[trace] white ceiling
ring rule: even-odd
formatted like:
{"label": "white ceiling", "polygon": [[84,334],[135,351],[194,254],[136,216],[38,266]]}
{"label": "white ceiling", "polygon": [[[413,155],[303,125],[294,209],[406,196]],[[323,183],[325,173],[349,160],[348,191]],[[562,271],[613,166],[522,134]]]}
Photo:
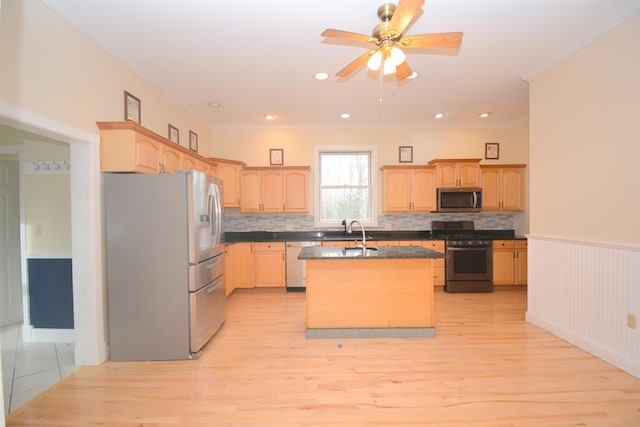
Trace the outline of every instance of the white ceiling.
{"label": "white ceiling", "polygon": [[[382,0],[46,0],[46,4],[157,88],[187,108],[213,127],[380,127],[409,128],[435,126],[465,127],[516,126],[527,121],[528,113],[528,85],[527,81],[626,19],[640,11],[640,0],[427,0],[422,13],[406,31],[407,35],[460,31],[464,32],[461,48],[452,54],[414,49],[407,52],[408,64],[420,74],[417,79],[396,84],[392,79],[380,86],[376,74],[363,67],[346,79],[335,78],[335,73],[365,52],[366,48],[326,42],[320,35],[324,29],[331,28],[369,35],[379,21],[376,12]],[[331,75],[326,81],[315,81],[314,74],[322,71]],[[477,114],[486,111],[493,113],[488,119],[480,120]],[[276,119],[266,123],[262,116],[267,113],[274,114]],[[437,111],[447,115],[441,121],[432,118]],[[212,102],[222,104],[217,110],[207,106]],[[345,111],[353,116],[347,120],[339,118]]]}

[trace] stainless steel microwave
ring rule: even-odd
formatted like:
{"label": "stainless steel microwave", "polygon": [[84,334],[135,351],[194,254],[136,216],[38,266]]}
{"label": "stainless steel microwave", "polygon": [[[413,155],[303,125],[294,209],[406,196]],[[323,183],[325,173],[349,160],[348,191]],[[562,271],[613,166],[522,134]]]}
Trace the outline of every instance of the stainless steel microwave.
{"label": "stainless steel microwave", "polygon": [[482,188],[457,188],[437,188],[437,212],[477,212],[482,210]]}

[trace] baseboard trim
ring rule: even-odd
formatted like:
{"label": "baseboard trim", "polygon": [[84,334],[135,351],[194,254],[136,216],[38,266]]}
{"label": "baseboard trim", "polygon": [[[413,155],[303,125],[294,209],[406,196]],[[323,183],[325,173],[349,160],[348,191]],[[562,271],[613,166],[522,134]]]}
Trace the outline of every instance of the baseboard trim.
{"label": "baseboard trim", "polygon": [[23,325],[23,340],[27,342],[41,342],[64,343],[75,343],[75,329],[63,329],[41,328],[35,328],[30,325]]}
{"label": "baseboard trim", "polygon": [[624,371],[635,377],[640,379],[640,363],[632,360],[627,359],[603,347],[584,338],[567,331],[555,324],[544,320],[527,311],[525,319],[529,322],[553,334],[583,350]]}

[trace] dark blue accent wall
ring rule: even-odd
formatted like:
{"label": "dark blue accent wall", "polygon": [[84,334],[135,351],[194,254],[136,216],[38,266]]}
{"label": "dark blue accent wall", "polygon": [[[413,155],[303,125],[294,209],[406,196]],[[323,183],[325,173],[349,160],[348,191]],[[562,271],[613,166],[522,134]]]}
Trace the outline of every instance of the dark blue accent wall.
{"label": "dark blue accent wall", "polygon": [[28,268],[30,315],[32,326],[36,328],[74,329],[73,306],[72,273],[72,259],[27,259]]}

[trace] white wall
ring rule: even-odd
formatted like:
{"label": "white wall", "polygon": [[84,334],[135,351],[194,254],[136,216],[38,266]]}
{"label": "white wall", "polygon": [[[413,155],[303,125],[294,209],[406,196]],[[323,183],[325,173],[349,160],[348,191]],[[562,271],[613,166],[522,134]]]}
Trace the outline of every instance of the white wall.
{"label": "white wall", "polygon": [[[168,122],[178,127],[183,135],[191,129],[198,133],[202,154],[206,154],[211,145],[211,130],[197,117],[158,91],[54,13],[39,0],[3,0],[0,21],[0,123],[56,139],[70,145],[71,174],[70,181],[72,252],[73,260],[74,306],[77,364],[99,364],[107,358],[106,292],[103,264],[99,159],[99,139],[96,121],[121,121],[124,117],[124,90],[128,91],[141,99],[142,125],[161,135],[166,135]],[[188,140],[182,137],[182,146]]]}
{"label": "white wall", "polygon": [[640,154],[640,15],[636,15],[531,82],[530,87],[530,181],[529,300],[527,319],[640,378],[640,330],[627,328],[627,314],[640,316],[640,200],[638,164]]}

